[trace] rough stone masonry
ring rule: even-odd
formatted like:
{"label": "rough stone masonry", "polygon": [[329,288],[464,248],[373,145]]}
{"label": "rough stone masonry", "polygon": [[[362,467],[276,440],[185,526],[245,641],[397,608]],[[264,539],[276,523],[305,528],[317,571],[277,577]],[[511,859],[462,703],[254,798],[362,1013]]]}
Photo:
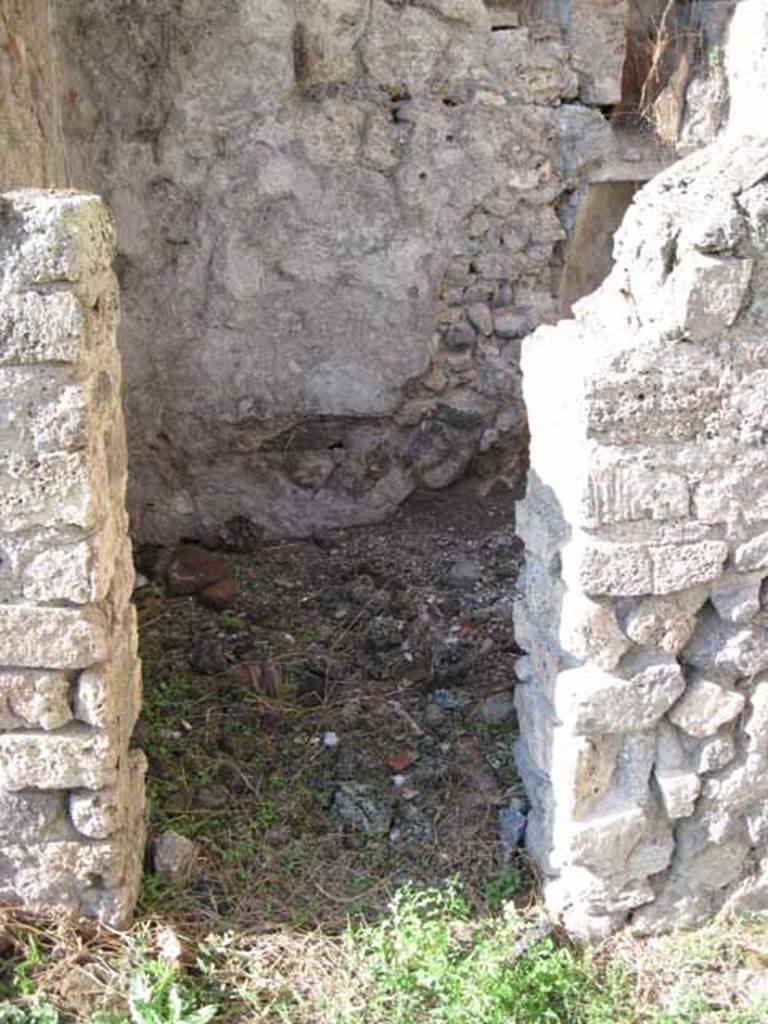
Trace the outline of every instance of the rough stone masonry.
{"label": "rough stone masonry", "polygon": [[120,397],[121,368],[116,343],[118,292],[113,271],[114,225],[102,202],[94,196],[63,192],[21,191],[0,195],[0,742],[0,903],[71,911],[119,925],[130,917],[138,888],[144,844],[143,753],[129,751],[129,739],[141,703],[135,613],[130,601],[134,575],[125,508],[127,457]]}
{"label": "rough stone masonry", "polygon": [[669,159],[651,132],[629,132],[618,112],[633,112],[661,18],[669,41],[658,75],[669,142],[688,148],[713,140],[728,92],[720,50],[732,0],[546,0],[194,0],[161,4],[138,0],[0,0],[0,135],[0,189],[33,184],[69,185],[104,195],[120,224],[118,268],[123,299],[125,402],[131,463],[129,505],[135,538],[172,544],[179,535],[246,548],[263,534],[295,535],[382,519],[416,488],[441,489],[470,471],[484,488],[500,478],[522,488],[528,443],[519,369],[520,339],[538,325],[557,320],[561,271],[591,182],[644,182]]}
{"label": "rough stone masonry", "polygon": [[532,804],[526,843],[543,871],[547,904],[576,932],[599,937],[629,919],[641,932],[692,924],[722,908],[768,910],[768,457],[768,139],[727,138],[663,173],[639,194],[617,237],[615,269],[601,289],[576,307],[576,319],[537,331],[523,346],[524,388],[532,434],[530,477],[517,524],[527,552],[517,624],[518,641],[528,651],[515,697],[520,721],[519,764]]}
{"label": "rough stone masonry", "polygon": [[[235,0],[154,4],[139,0],[58,0],[49,33],[48,0],[30,0],[22,16],[10,0],[0,0],[9,40],[30,41],[15,69],[0,37],[0,57],[19,103],[42,92],[31,56],[35,40],[51,47],[59,85],[56,105],[17,111],[18,134],[34,138],[41,122],[64,149],[68,183],[104,194],[120,225],[118,269],[123,299],[125,402],[131,457],[129,504],[135,537],[170,544],[180,535],[247,548],[262,534],[298,535],[384,518],[415,488],[443,488],[467,472],[522,483],[527,442],[519,369],[519,339],[534,327],[557,319],[557,282],[572,215],[591,178],[620,163],[623,177],[643,179],[663,166],[653,139],[627,147],[599,107],[619,103],[629,0]],[[41,156],[30,146],[29,165],[42,175]],[[0,184],[7,160],[0,151]]]}

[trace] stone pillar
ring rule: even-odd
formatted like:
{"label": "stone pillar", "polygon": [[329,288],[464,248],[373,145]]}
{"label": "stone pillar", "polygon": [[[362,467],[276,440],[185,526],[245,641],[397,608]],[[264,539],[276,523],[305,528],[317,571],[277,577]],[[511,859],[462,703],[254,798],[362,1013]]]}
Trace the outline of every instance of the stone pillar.
{"label": "stone pillar", "polygon": [[116,345],[119,291],[111,267],[114,254],[114,223],[98,197],[73,193],[20,190],[0,197],[0,667],[0,903],[63,910],[121,925],[130,917],[140,877],[144,840],[143,753],[129,750],[129,740],[141,701],[135,613],[130,601],[134,574],[124,501],[127,471],[125,437],[120,400],[120,363]]}
{"label": "stone pillar", "polygon": [[543,875],[547,903],[577,935],[600,936],[627,921],[646,932],[697,922],[724,906],[768,909],[768,639],[765,632],[768,556],[768,141],[743,140],[715,145],[682,161],[638,193],[616,241],[616,267],[602,288],[576,306],[576,319],[538,330],[523,346],[524,389],[531,427],[531,467],[526,498],[519,507],[518,530],[528,550],[516,620],[517,639],[529,655],[521,660],[517,702],[521,731],[517,760],[532,803],[526,842]]}

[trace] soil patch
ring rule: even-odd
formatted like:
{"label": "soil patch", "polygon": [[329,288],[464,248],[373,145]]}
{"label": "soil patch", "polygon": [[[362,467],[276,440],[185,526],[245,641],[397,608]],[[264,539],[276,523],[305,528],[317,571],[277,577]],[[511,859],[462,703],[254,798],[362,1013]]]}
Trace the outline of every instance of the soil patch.
{"label": "soil patch", "polygon": [[522,547],[514,534],[514,503],[506,491],[482,498],[467,484],[436,495],[416,496],[385,524],[334,533],[312,540],[269,543],[248,554],[228,554],[236,587],[228,608],[218,611],[198,595],[172,595],[178,562],[169,551],[156,558],[150,582],[137,592],[145,679],[145,710],[137,730],[137,742],[148,752],[153,835],[172,829],[197,841],[202,854],[191,883],[171,893],[149,874],[141,900],[145,909],[172,901],[176,917],[207,917],[257,929],[286,925],[339,929],[351,916],[376,914],[404,881],[435,884],[455,875],[480,904],[512,896],[527,901],[531,880],[519,843],[524,825],[524,800],[512,757],[516,728],[512,698],[516,657],[511,616]]}

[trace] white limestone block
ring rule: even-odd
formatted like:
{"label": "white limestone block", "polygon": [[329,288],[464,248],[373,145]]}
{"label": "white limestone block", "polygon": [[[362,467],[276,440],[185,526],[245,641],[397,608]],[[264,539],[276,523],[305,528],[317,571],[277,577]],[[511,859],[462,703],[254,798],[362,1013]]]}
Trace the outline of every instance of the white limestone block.
{"label": "white limestone block", "polygon": [[[656,465],[652,456],[645,452],[629,453],[622,449],[593,444],[590,448],[588,473],[584,485],[582,504],[582,524],[592,529],[608,524],[638,521],[659,521],[688,518],[690,499],[688,483],[684,475],[675,470]],[[564,473],[570,468],[564,465]]]}
{"label": "white limestone block", "polygon": [[695,342],[701,342],[721,333],[734,324],[744,304],[748,291],[754,264],[752,260],[709,255],[693,251],[686,254],[681,263],[670,279],[668,287],[671,292],[678,320],[685,336]]}
{"label": "white limestone block", "polygon": [[727,578],[712,587],[711,600],[718,614],[723,621],[734,624],[745,624],[750,622],[760,610],[760,593],[762,582],[762,576],[758,574],[749,576]]}
{"label": "white limestone block", "polygon": [[554,703],[557,716],[572,732],[580,734],[627,733],[640,732],[650,728],[665,714],[684,690],[685,684],[679,665],[672,660],[649,665],[638,669],[630,678],[621,678],[590,665],[561,672],[557,678]]}
{"label": "white limestone block", "polygon": [[748,571],[760,569],[768,569],[768,532],[764,532],[744,543],[738,546],[734,554],[734,567],[740,571]]}
{"label": "white limestone block", "polygon": [[695,632],[682,654],[683,661],[707,675],[716,676],[725,681],[734,682],[741,678],[755,676],[768,668],[768,643],[765,632],[759,620],[747,625],[732,625],[721,620],[714,610],[705,608],[701,614]]}
{"label": "white limestone block", "polygon": [[5,202],[11,204],[13,212],[13,233],[8,233],[3,263],[0,269],[0,285],[15,290],[62,282],[76,284],[110,269],[115,251],[115,227],[113,219],[99,197],[82,193],[49,192],[51,193],[20,191],[4,195]]}
{"label": "white limestone block", "polygon": [[82,668],[104,659],[108,649],[107,621],[100,609],[90,606],[80,609],[15,605],[0,605],[0,664],[24,667],[45,667],[67,669]]}
{"label": "white limestone block", "polygon": [[684,740],[685,745],[691,756],[692,767],[698,774],[702,774],[721,770],[731,763],[736,756],[737,752],[733,731],[728,725],[719,730],[712,736],[694,741],[693,737],[688,737],[688,741]]}
{"label": "white limestone block", "polygon": [[656,649],[670,655],[676,655],[686,644],[694,631],[696,623],[696,616],[674,598],[651,597],[644,600],[631,609],[626,619],[625,626],[627,635],[639,645]]}
{"label": "white limestone block", "polygon": [[599,668],[609,670],[614,668],[631,645],[630,640],[623,634],[618,625],[614,608],[610,602],[599,602],[573,591],[569,591],[564,594],[561,608],[559,642],[562,647],[577,658],[595,663]]}
{"label": "white limestone block", "polygon": [[133,807],[143,803],[143,786],[147,763],[143,751],[134,750],[127,756],[126,769],[119,772],[117,785],[110,788],[98,790],[76,790],[69,794],[69,812],[73,824],[80,833],[90,839],[105,839],[125,826]]}
{"label": "white limestone block", "polygon": [[740,714],[745,705],[745,699],[743,695],[733,690],[728,689],[719,683],[698,675],[693,677],[686,687],[682,697],[669,712],[668,716],[671,721],[689,734],[696,737],[710,737],[722,726],[732,721]]}
{"label": "white limestone block", "polygon": [[604,595],[629,596],[653,593],[652,563],[647,546],[642,544],[616,544],[592,541],[583,537],[576,537],[563,548],[563,576],[570,587],[584,591],[587,595],[596,596]]}
{"label": "white limestone block", "polygon": [[125,739],[129,736],[138,715],[141,703],[141,666],[136,654],[137,638],[135,623],[135,611],[131,605],[126,611],[108,659],[93,664],[80,673],[75,687],[74,704],[75,715],[82,722],[105,729],[114,729],[118,721],[127,732]]}
{"label": "white limestone block", "polygon": [[681,590],[716,579],[720,573],[728,552],[727,544],[720,541],[702,541],[697,543],[687,544],[667,544],[649,548],[653,570],[653,593],[662,595]]}
{"label": "white limestone block", "polygon": [[671,820],[688,817],[693,813],[696,799],[700,793],[702,784],[701,780],[695,772],[675,769],[664,770],[660,768],[655,768],[654,777],[661,793],[664,808],[667,815]]}
{"label": "white limestone block", "polygon": [[115,781],[118,753],[107,734],[81,726],[67,726],[63,730],[49,733],[15,732],[0,734],[0,786],[8,790],[33,789],[70,789],[82,787],[97,789],[113,785]]}
{"label": "white limestone block", "polygon": [[754,686],[749,703],[749,712],[744,729],[749,739],[750,749],[768,756],[768,680],[762,679]]}
{"label": "white limestone block", "polygon": [[0,365],[56,363],[75,364],[84,357],[84,311],[76,296],[69,292],[55,292],[51,294],[25,293],[6,296],[0,304]]}
{"label": "white limestone block", "polygon": [[608,793],[615,768],[620,742],[618,736],[574,736],[568,728],[554,729],[552,741],[552,754],[551,777],[554,799],[560,813],[567,812],[576,820],[582,819],[594,809]]}
{"label": "white limestone block", "polygon": [[60,728],[72,720],[73,712],[69,702],[71,683],[69,676],[62,672],[48,672],[29,670],[0,669],[0,730],[40,728],[46,731]]}
{"label": "white limestone block", "polygon": [[107,506],[107,480],[106,467],[102,460],[86,452],[42,454],[39,458],[24,459],[13,454],[0,458],[0,532],[14,532],[39,527],[78,527],[84,530],[91,530],[105,517]]}

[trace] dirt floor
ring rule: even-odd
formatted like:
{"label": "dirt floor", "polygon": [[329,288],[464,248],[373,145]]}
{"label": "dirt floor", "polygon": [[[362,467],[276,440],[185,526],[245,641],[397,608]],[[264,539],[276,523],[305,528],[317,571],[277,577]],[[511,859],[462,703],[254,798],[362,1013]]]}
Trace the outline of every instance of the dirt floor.
{"label": "dirt floor", "polygon": [[[313,540],[269,543],[247,553],[225,553],[234,571],[234,596],[223,611],[204,606],[199,596],[172,596],[179,587],[168,552],[141,552],[140,565],[148,581],[137,591],[144,663],[145,709],[135,737],[150,759],[149,784],[152,835],[172,829],[198,842],[201,856],[191,881],[174,894],[175,914],[257,929],[284,925],[338,928],[352,916],[376,914],[405,880],[434,883],[456,875],[481,906],[513,896],[527,902],[533,881],[518,842],[524,825],[522,789],[514,768],[515,721],[512,700],[517,655],[511,618],[522,546],[514,534],[514,502],[506,490],[482,499],[466,485],[413,499],[388,523],[329,534]],[[170,894],[149,874],[141,898],[145,911]]]}
{"label": "dirt floor", "polygon": [[[135,925],[123,934],[91,923],[0,911],[0,1024],[410,1024],[428,1020],[440,1024],[508,1024],[764,1024],[768,1019],[768,938],[764,922],[723,919],[696,931],[640,941],[627,931],[590,950],[569,942],[536,902],[536,880],[521,848],[526,805],[513,760],[516,725],[512,701],[517,656],[511,619],[522,549],[514,533],[514,503],[503,491],[483,500],[468,485],[412,500],[388,523],[303,541],[266,544],[253,551],[212,553],[196,548],[137,551],[145,702],[135,739],[149,755],[150,846]],[[197,855],[190,872],[171,872],[162,839],[170,834],[193,842]]]}

